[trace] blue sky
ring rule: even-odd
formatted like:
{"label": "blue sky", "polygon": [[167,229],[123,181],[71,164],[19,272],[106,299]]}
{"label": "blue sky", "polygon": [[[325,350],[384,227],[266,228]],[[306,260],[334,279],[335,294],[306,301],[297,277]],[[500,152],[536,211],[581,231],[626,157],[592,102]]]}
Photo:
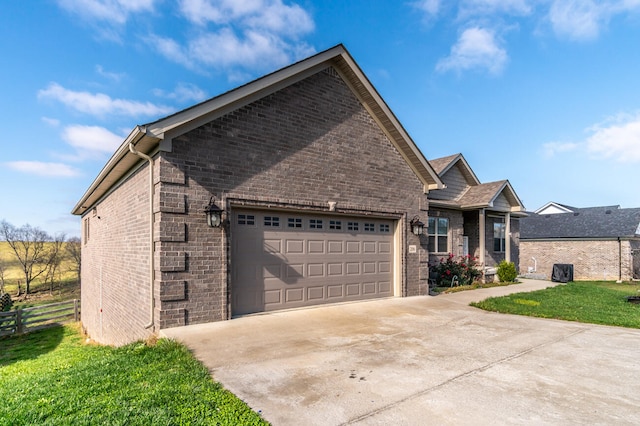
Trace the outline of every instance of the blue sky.
{"label": "blue sky", "polygon": [[481,182],[509,179],[525,206],[532,211],[550,200],[578,207],[602,205],[640,206],[640,0],[423,0],[419,1],[269,0],[5,0],[0,3],[1,92],[0,175],[2,194],[0,217],[17,226],[28,223],[52,233],[80,234],[79,219],[69,212],[134,125],[147,123],[219,94],[314,53],[343,43],[429,160],[462,151]]}

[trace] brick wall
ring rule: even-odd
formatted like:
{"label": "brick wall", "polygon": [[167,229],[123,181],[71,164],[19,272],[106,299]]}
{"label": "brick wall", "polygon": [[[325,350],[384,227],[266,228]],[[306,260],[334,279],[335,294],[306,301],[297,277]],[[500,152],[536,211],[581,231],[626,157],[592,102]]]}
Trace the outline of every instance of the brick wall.
{"label": "brick wall", "polygon": [[[533,256],[537,261],[537,269],[536,273],[551,278],[553,263],[574,264],[574,280],[618,280],[620,275],[619,268],[622,264],[622,280],[629,280],[633,273],[633,264],[630,241],[622,241],[620,247],[617,240],[611,241],[530,241],[522,240],[520,244],[520,261],[522,272],[526,272],[528,268],[534,266]],[[622,258],[618,255],[622,251]]]}
{"label": "brick wall", "polygon": [[[172,140],[172,152],[163,152],[160,167],[163,173],[159,186],[162,227],[159,234],[160,271],[160,328],[221,320],[229,317],[230,270],[233,259],[229,259],[230,230],[208,228],[203,210],[213,194],[219,206],[229,210],[235,202],[268,207],[326,210],[328,200],[336,201],[339,210],[361,215],[371,211],[386,213],[400,219],[403,244],[421,245],[419,239],[409,232],[408,220],[428,206],[420,182],[378,126],[335,72],[329,69],[215,120]],[[413,255],[402,249],[402,295],[426,294],[426,277],[420,277],[420,259],[427,260],[426,246]]]}
{"label": "brick wall", "polygon": [[143,329],[150,319],[149,240],[149,222],[148,165],[145,165],[122,184],[105,199],[97,204],[95,210],[90,210],[83,216],[82,251],[83,266],[81,271],[82,277],[81,301],[82,305],[81,319],[83,326],[90,336],[98,342],[112,344],[122,344],[147,337],[152,330]]}

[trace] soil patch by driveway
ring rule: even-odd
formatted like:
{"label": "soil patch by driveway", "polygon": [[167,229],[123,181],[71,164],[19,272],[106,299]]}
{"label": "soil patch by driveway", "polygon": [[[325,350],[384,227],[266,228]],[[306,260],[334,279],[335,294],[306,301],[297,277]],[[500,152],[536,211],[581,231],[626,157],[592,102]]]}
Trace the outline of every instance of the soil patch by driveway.
{"label": "soil patch by driveway", "polygon": [[351,424],[365,425],[488,424],[640,424],[640,330],[516,316],[486,312],[468,306],[469,302],[491,296],[543,288],[556,283],[528,280],[522,284],[429,297],[395,298],[243,317],[229,321],[163,330],[162,335],[184,342],[210,370],[213,377],[275,425],[328,425]]}

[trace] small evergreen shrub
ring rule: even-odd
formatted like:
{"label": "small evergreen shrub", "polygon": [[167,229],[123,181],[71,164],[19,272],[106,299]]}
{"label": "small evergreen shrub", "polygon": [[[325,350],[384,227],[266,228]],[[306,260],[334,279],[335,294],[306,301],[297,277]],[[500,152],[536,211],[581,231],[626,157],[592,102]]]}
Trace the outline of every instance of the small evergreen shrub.
{"label": "small evergreen shrub", "polygon": [[11,307],[13,304],[11,297],[8,293],[4,293],[0,295],[0,312],[8,311]]}
{"label": "small evergreen shrub", "polygon": [[433,269],[437,276],[436,281],[438,286],[442,287],[447,286],[452,286],[452,283],[457,283],[457,285],[470,285],[481,276],[481,271],[476,268],[476,260],[474,257],[467,255],[456,259],[454,255],[450,253],[447,258],[442,258],[439,263],[435,265]]}
{"label": "small evergreen shrub", "polygon": [[496,272],[498,276],[500,282],[514,282],[517,277],[517,271],[514,262],[507,262],[506,260],[502,260],[499,264]]}

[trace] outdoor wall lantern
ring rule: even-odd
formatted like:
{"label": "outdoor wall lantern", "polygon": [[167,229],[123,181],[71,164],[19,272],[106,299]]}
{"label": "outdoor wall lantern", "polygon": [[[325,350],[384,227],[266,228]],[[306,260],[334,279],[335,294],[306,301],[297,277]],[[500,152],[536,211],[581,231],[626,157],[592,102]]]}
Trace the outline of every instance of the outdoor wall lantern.
{"label": "outdoor wall lantern", "polygon": [[410,221],[410,223],[413,234],[418,236],[423,234],[424,227],[424,223],[419,220],[421,219],[417,216],[413,216],[415,217]]}
{"label": "outdoor wall lantern", "polygon": [[215,204],[215,198],[216,197],[212,196],[206,209],[205,208],[205,213],[207,217],[207,224],[211,227],[217,228],[221,226],[222,222],[222,216],[223,210]]}

